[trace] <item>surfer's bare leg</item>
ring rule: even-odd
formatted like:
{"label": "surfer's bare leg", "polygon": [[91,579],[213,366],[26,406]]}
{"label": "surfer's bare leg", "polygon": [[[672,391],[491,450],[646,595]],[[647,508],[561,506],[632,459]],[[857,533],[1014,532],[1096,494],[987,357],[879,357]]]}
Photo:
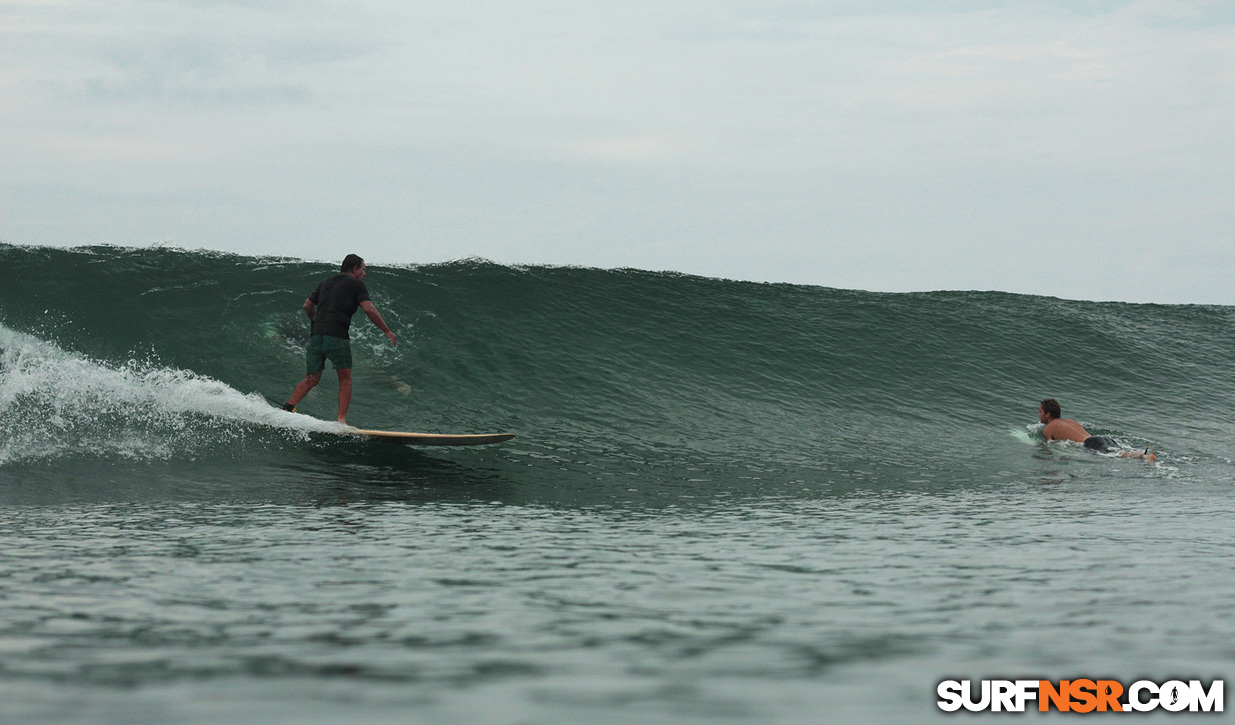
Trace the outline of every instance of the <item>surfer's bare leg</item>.
{"label": "surfer's bare leg", "polygon": [[289,405],[294,406],[300,402],[319,382],[322,374],[321,371],[311,374],[309,374],[297,385],[288,401]]}
{"label": "surfer's bare leg", "polygon": [[352,378],[350,369],[345,368],[337,370],[339,382],[338,403],[338,422],[346,425],[346,418],[350,402],[352,391]]}
{"label": "surfer's bare leg", "polygon": [[1126,452],[1119,454],[1123,457],[1128,458],[1143,459],[1152,462],[1156,462],[1156,456],[1152,451],[1152,446],[1149,446],[1144,453],[1134,452]]}

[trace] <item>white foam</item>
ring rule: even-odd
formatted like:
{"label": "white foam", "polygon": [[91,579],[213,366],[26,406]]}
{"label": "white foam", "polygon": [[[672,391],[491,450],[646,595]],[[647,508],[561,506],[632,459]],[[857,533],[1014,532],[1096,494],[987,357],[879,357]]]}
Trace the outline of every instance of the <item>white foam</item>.
{"label": "white foam", "polygon": [[104,452],[130,458],[168,458],[238,441],[259,425],[302,437],[309,432],[339,432],[341,425],[274,409],[259,395],[243,393],[219,381],[188,371],[165,367],[153,362],[131,361],[115,367],[62,349],[55,345],[0,325],[0,465],[14,461]]}

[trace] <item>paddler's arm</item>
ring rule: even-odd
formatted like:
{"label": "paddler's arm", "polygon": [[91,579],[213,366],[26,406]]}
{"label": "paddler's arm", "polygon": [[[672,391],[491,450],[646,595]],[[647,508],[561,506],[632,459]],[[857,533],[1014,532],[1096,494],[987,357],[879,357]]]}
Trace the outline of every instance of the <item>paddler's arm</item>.
{"label": "paddler's arm", "polygon": [[303,305],[303,308],[311,322],[313,321],[315,314],[315,305],[311,299],[306,298],[306,299]]}
{"label": "paddler's arm", "polygon": [[397,346],[397,338],[384,321],[380,313],[372,302],[366,300],[360,304],[360,307],[374,324],[385,333],[386,337],[390,340],[393,346]]}

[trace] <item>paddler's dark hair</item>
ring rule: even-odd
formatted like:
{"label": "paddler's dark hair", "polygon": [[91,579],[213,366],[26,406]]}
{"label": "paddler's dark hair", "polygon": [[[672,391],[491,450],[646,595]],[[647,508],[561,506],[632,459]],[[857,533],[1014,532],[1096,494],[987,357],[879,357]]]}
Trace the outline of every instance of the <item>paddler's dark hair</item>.
{"label": "paddler's dark hair", "polygon": [[1061,418],[1061,409],[1058,401],[1052,398],[1041,400],[1041,407],[1044,413],[1053,418]]}
{"label": "paddler's dark hair", "polygon": [[364,264],[364,260],[356,254],[349,254],[344,259],[341,265],[341,271],[346,274]]}

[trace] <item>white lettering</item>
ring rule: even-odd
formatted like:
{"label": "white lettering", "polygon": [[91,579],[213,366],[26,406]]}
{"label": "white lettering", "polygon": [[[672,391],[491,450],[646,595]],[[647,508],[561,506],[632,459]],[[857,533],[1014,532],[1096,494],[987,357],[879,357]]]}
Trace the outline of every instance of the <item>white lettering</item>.
{"label": "white lettering", "polygon": [[941,681],[937,688],[937,694],[941,698],[937,703],[940,709],[949,712],[953,712],[957,710],[961,707],[961,699],[960,692],[961,684],[955,680]]}
{"label": "white lettering", "polygon": [[1192,679],[1190,686],[1192,697],[1192,702],[1189,709],[1194,712],[1199,710],[1207,712],[1223,712],[1223,692],[1224,688],[1222,680],[1215,680],[1211,683],[1210,690],[1206,694],[1201,681]]}
{"label": "white lettering", "polygon": [[[1158,691],[1157,685],[1151,681],[1145,680],[1134,682],[1129,688],[1127,694],[1128,702],[1126,710],[1146,712],[1154,710],[1158,707],[1158,702],[1156,698]],[[1143,700],[1140,695],[1141,692],[1146,692],[1151,695],[1151,699],[1147,700]]]}
{"label": "white lettering", "polygon": [[1002,680],[998,680],[992,682],[992,712],[1010,711],[1014,711],[1014,693],[1015,689],[1012,681]]}
{"label": "white lettering", "polygon": [[1017,686],[1016,705],[1014,711],[1019,712],[1025,712],[1026,700],[1037,700],[1037,693],[1039,684],[1039,680],[1019,680],[1015,682]]}
{"label": "white lettering", "polygon": [[1171,712],[1179,712],[1188,708],[1192,700],[1192,692],[1190,686],[1182,681],[1172,680],[1162,684],[1159,689],[1159,703],[1162,708]]}
{"label": "white lettering", "polygon": [[975,703],[971,698],[971,683],[967,681],[962,682],[962,703],[966,709],[975,712],[981,711],[985,709],[989,706],[991,699],[991,682],[984,679],[981,683],[981,688],[982,696],[980,701]]}

